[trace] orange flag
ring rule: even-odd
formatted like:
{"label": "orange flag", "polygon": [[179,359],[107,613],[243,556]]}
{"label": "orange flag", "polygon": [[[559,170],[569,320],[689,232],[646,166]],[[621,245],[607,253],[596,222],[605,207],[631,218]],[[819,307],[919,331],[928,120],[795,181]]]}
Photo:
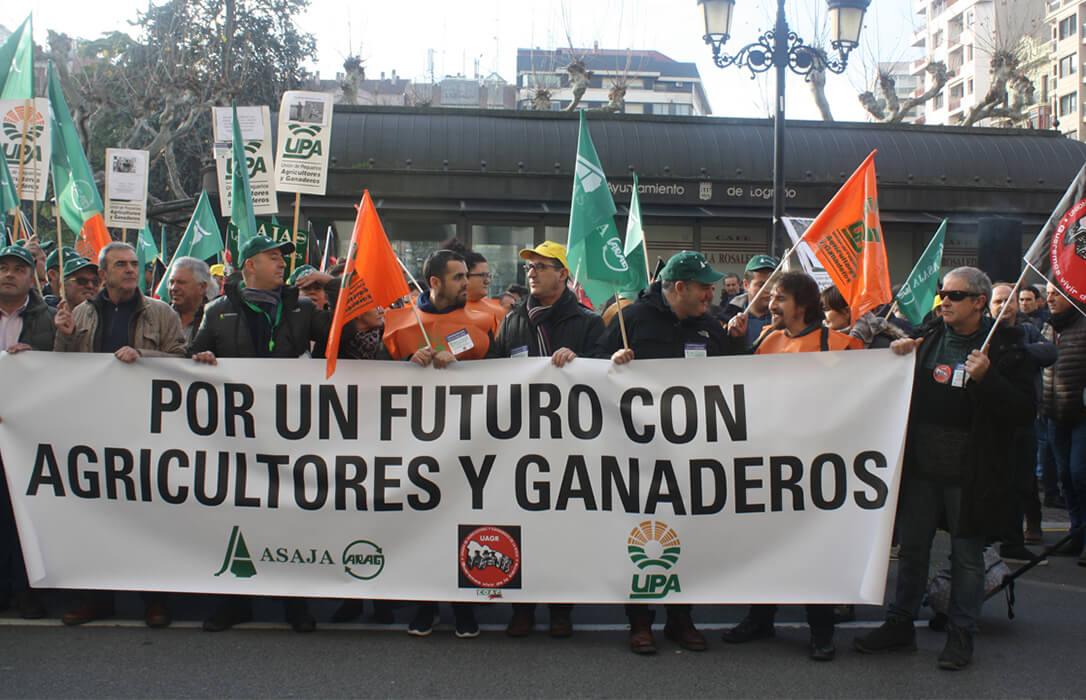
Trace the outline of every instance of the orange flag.
{"label": "orange flag", "polygon": [[875,307],[890,302],[892,297],[886,252],[879,216],[874,159],[877,150],[869,155],[820,213],[803,236],[849,305],[852,319],[856,320]]}
{"label": "orange flag", "polygon": [[97,213],[85,221],[76,242],[76,249],[79,255],[97,263],[99,251],[112,241],[111,237],[105,225],[102,213]]}
{"label": "orange flag", "polygon": [[377,306],[387,306],[410,293],[400,269],[398,259],[386,236],[367,189],[359,207],[345,264],[343,280],[334,313],[332,326],[326,350],[326,378],[330,378],[335,370],[342,329],[344,325]]}

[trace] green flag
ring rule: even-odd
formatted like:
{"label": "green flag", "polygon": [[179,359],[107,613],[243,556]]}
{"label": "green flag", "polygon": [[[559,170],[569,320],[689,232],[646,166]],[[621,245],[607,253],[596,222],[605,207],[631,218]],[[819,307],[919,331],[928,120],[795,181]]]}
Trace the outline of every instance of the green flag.
{"label": "green flag", "polygon": [[0,227],[3,223],[2,218],[6,215],[17,209],[20,204],[15,186],[10,174],[6,158],[1,148],[0,151]]}
{"label": "green flag", "polygon": [[567,246],[567,259],[571,275],[581,286],[594,305],[601,306],[618,291],[628,291],[636,287],[614,220],[617,211],[601,165],[589,133],[585,113],[580,113],[580,125]]}
{"label": "green flag", "polygon": [[[246,154],[237,115],[236,103],[232,103],[233,115],[232,135],[233,139],[232,154],[231,189],[232,202],[231,207],[231,221],[238,230],[238,250],[240,251],[248,240],[256,234],[257,229],[253,207]],[[237,264],[236,257],[231,263]]]}
{"label": "green flag", "polygon": [[205,189],[201,194],[189,223],[176,249],[165,274],[156,291],[158,298],[170,304],[168,282],[174,263],[179,257],[188,256],[205,260],[215,256],[223,250],[223,239]]}
{"label": "green flag", "polygon": [[48,69],[48,96],[53,114],[53,142],[51,162],[56,195],[64,222],[76,232],[82,231],[86,221],[92,217],[103,212],[104,207],[86,156],[79,138],[61,87],[50,62]]}
{"label": "green flag", "polygon": [[0,48],[0,99],[32,99],[35,95],[33,60],[32,16],[28,16],[24,21]]}
{"label": "green flag", "polygon": [[942,264],[943,250],[947,222],[944,218],[938,229],[897,294],[896,299],[899,309],[913,325],[919,325],[931,310],[937,293],[938,274]]}
{"label": "green flag", "polygon": [[147,265],[151,263],[159,257],[159,251],[149,225],[145,225],[139,232],[137,242],[137,256],[139,268],[139,286],[142,293],[147,294],[145,269]]}
{"label": "green flag", "polygon": [[[638,179],[636,173],[634,173],[631,199],[624,246],[624,253],[630,265],[631,283],[640,290],[649,286],[648,259],[642,224],[638,190]],[[630,299],[635,299],[637,294],[633,295]],[[644,267],[640,264],[644,260]]]}

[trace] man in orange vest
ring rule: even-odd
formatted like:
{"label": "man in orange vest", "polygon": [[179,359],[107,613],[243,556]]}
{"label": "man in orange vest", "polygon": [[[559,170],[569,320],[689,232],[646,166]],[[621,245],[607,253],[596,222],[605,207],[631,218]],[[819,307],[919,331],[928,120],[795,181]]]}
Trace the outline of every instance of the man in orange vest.
{"label": "man in orange vest", "polygon": [[[777,279],[771,293],[769,306],[773,322],[755,343],[755,354],[787,353],[853,349],[863,349],[862,341],[824,327],[820,293],[817,283],[806,273],[795,271],[781,274]],[[833,606],[807,604],[807,617],[810,630],[810,658],[820,661],[831,661],[835,655]],[[725,642],[740,643],[775,636],[774,622],[777,605],[752,605],[746,617],[722,636]],[[729,331],[733,326],[745,333],[746,315],[738,315],[729,322]]]}
{"label": "man in orange vest", "polygon": [[424,337],[413,308],[390,309],[386,314],[383,341],[387,353],[378,356],[399,360],[407,359],[424,367],[431,365],[440,369],[458,360],[472,360],[485,358],[492,339],[494,322],[492,316],[465,308],[467,297],[467,268],[463,255],[449,250],[440,250],[431,254],[424,262],[423,273],[431,288],[418,296],[417,307],[425,332]]}

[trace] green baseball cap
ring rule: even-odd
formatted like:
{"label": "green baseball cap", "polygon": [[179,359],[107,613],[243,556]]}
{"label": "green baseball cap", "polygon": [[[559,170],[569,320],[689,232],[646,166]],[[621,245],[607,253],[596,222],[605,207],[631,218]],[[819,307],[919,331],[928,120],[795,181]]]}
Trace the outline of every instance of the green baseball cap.
{"label": "green baseball cap", "polygon": [[660,279],[667,280],[695,281],[707,284],[712,284],[723,278],[723,274],[713,269],[701,253],[693,251],[683,251],[672,256],[661,271],[659,275]]}
{"label": "green baseball cap", "polygon": [[748,273],[761,270],[774,270],[779,266],[779,261],[770,255],[760,254],[751,257],[744,270]]}
{"label": "green baseball cap", "polygon": [[294,285],[301,279],[318,270],[313,265],[302,265],[297,267],[293,273],[290,276],[287,284]]}
{"label": "green baseball cap", "polygon": [[10,245],[0,249],[0,259],[10,257],[16,258],[31,268],[35,267],[35,261],[33,256],[27,249],[22,246],[16,245]]}
{"label": "green baseball cap", "polygon": [[254,236],[239,250],[239,258],[238,267],[240,268],[251,257],[257,254],[277,249],[284,255],[289,254],[294,252],[294,245],[289,241],[277,242],[265,236]]}
{"label": "green baseball cap", "polygon": [[[46,268],[50,269],[59,267],[59,261],[60,253],[54,249],[46,258]],[[69,259],[81,257],[74,248],[66,246],[62,249],[65,263],[66,265]]]}
{"label": "green baseball cap", "polygon": [[62,275],[66,278],[71,276],[82,269],[91,268],[97,271],[97,265],[88,259],[77,256],[70,257],[66,257]]}

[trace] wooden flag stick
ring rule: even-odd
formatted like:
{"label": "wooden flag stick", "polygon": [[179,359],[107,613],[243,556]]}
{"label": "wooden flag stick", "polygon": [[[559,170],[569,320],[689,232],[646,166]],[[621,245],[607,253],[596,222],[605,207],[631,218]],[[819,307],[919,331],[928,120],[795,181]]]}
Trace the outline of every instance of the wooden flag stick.
{"label": "wooden flag stick", "polygon": [[770,287],[773,280],[777,276],[794,249],[794,246],[787,250],[781,258],[777,266],[757,292],[752,298],[748,299],[747,307],[744,311],[751,309],[755,301],[760,297],[762,293]]}
{"label": "wooden flag stick", "polygon": [[297,230],[300,211],[300,192],[296,192],[294,207],[292,233],[292,243],[295,249],[295,250],[291,257],[290,275],[294,273],[297,256]]}
{"label": "wooden flag stick", "polygon": [[64,254],[62,238],[62,224],[59,204],[55,209],[56,217],[57,232],[58,270],[58,277],[59,295],[62,301],[67,302],[65,287],[64,266]]}
{"label": "wooden flag stick", "polygon": [[[428,347],[433,349],[432,343],[426,331],[420,314],[413,298],[409,296],[409,302],[413,310],[421,332]],[[419,292],[420,296],[423,292],[421,287],[410,271],[397,256],[397,261],[412,283]]]}
{"label": "wooden flag stick", "polygon": [[892,304],[890,308],[884,318],[884,319],[888,320],[894,313],[898,307],[898,300],[895,299]]}
{"label": "wooden flag stick", "polygon": [[[1029,268],[1024,267],[1008,298],[1001,307],[999,312],[980,350],[982,353],[986,353],[993,335],[1008,308],[1010,299],[1016,298],[1020,287]],[[989,299],[989,305],[991,300]]]}
{"label": "wooden flag stick", "polygon": [[617,307],[617,315],[619,319],[620,329],[623,342],[623,349],[629,349],[627,333],[626,327],[624,321],[623,310],[621,306],[619,293],[616,284],[615,299],[615,303]]}

